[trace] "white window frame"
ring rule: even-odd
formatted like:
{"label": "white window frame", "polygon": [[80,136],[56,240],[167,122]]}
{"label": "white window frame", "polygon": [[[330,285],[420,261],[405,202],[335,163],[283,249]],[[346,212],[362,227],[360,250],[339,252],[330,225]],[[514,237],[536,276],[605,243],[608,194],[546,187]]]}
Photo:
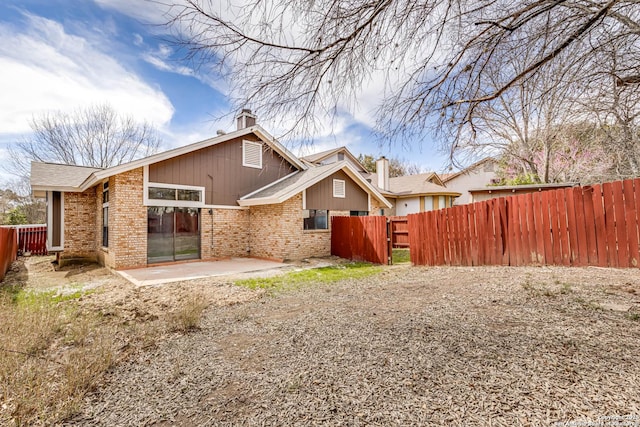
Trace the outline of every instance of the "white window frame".
{"label": "white window frame", "polygon": [[[262,164],[263,164],[262,160],[263,147],[262,143],[252,141],[242,140],[242,165],[245,167],[249,167],[258,169],[262,169]],[[259,165],[247,163],[246,160],[246,152],[248,146],[252,146],[258,148],[259,158]]]}
{"label": "white window frame", "polygon": [[[205,187],[159,183],[145,181],[144,185],[143,204],[145,206],[181,207],[205,207]],[[175,189],[193,190],[200,191],[200,201],[171,200],[155,199],[149,199],[149,187],[157,187]]]}
{"label": "white window frame", "polygon": [[60,220],[61,221],[60,228],[60,246],[52,246],[53,220],[53,191],[47,191],[46,199],[47,209],[47,236],[46,243],[48,251],[60,251],[64,250],[64,225],[65,221],[64,212],[64,192],[60,192],[61,208],[60,206],[61,211]]}
{"label": "white window frame", "polygon": [[[345,198],[346,196],[346,181],[344,180],[337,179],[333,179],[333,197],[336,198]],[[336,191],[337,189],[337,185],[341,185],[342,187],[342,194],[341,194]]]}
{"label": "white window frame", "polygon": [[[104,240],[104,208],[109,208],[109,201],[103,203],[102,202],[101,220],[100,233],[101,231],[100,245],[103,250],[108,250],[109,244],[109,236],[107,236],[107,246],[103,246]],[[102,200],[104,200],[104,194],[105,192],[109,193],[109,199],[110,201],[111,197],[108,178],[107,180],[102,182]],[[111,228],[110,227],[110,218],[108,213],[107,220],[107,229]],[[107,189],[105,190],[104,184],[107,183]]]}

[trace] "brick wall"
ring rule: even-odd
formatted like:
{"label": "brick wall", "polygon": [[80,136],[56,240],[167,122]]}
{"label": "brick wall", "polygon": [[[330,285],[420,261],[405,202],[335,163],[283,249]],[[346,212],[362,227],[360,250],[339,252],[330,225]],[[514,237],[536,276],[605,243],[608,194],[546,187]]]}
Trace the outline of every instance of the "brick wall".
{"label": "brick wall", "polygon": [[302,202],[302,195],[299,194],[281,204],[273,205],[253,206],[250,210],[250,255],[260,257],[289,260],[297,260],[311,257],[330,256],[330,243],[331,235],[329,230],[303,231]]}
{"label": "brick wall", "polygon": [[205,208],[201,210],[201,258],[239,257],[248,255],[249,241],[249,222],[250,214],[248,209],[209,209]]}
{"label": "brick wall", "polygon": [[96,225],[95,208],[96,204],[95,193],[93,188],[81,193],[63,192],[64,202],[64,249],[60,256],[60,264],[62,265],[77,260],[96,260]]}
{"label": "brick wall", "polygon": [[109,240],[108,255],[104,260],[114,264],[109,266],[117,269],[146,266],[147,262],[147,209],[143,204],[143,169],[139,168],[109,178]]}

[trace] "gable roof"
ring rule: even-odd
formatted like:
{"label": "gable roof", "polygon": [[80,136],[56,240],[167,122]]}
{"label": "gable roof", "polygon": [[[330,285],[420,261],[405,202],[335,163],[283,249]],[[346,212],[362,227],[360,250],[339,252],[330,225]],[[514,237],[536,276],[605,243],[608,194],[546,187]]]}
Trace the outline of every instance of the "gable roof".
{"label": "gable roof", "polygon": [[459,176],[467,173],[473,170],[482,165],[491,161],[497,163],[496,159],[492,157],[488,157],[476,162],[465,168],[457,172],[451,173],[441,174],[442,179],[443,183],[445,183]]}
{"label": "gable roof", "polygon": [[[50,190],[75,192],[84,191],[93,186],[103,179],[141,167],[222,143],[237,138],[253,133],[280,155],[300,170],[304,170],[308,167],[259,125],[249,127],[239,130],[159,153],[123,164],[104,169],[65,165],[56,165],[66,167],[66,169],[55,169],[61,179],[51,182],[48,178],[48,173],[55,168],[34,165],[51,165],[44,163],[32,163],[31,178],[32,191]],[[64,177],[69,173],[69,179]]]}
{"label": "gable roof", "polygon": [[61,191],[73,191],[82,184],[87,177],[93,173],[102,170],[99,168],[73,165],[51,163],[31,162],[31,185],[34,191],[40,190],[44,188],[56,187]]}
{"label": "gable roof", "polygon": [[339,162],[318,166],[302,171],[298,171],[288,175],[282,179],[257,190],[254,192],[242,197],[237,203],[241,206],[249,206],[282,203],[295,195],[321,181],[336,172],[342,170],[358,185],[365,191],[372,195],[390,209],[392,206],[376,188],[364,179],[360,173],[347,161],[341,161]]}
{"label": "gable roof", "polygon": [[344,146],[336,148],[328,150],[321,152],[301,157],[301,161],[302,160],[308,163],[315,164],[320,164],[324,160],[332,156],[341,152],[345,154],[353,163],[361,168],[361,171],[366,172],[366,169],[354,155]]}

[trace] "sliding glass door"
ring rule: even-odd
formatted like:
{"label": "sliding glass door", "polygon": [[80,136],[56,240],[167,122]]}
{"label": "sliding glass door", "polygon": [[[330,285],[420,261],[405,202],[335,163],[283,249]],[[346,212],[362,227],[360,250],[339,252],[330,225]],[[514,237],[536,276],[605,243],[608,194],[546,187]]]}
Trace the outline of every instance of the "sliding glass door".
{"label": "sliding glass door", "polygon": [[200,255],[200,243],[199,212],[198,208],[162,207],[148,207],[148,232],[147,253],[148,263],[168,262],[180,260],[198,259]]}

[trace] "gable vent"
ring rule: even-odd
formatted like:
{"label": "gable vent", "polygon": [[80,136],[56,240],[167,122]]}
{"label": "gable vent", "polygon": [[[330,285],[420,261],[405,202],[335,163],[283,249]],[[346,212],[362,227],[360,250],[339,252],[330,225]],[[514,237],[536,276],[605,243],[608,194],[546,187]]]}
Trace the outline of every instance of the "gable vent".
{"label": "gable vent", "polygon": [[333,182],[333,197],[344,198],[345,198],[345,181],[343,180],[334,179]]}
{"label": "gable vent", "polygon": [[247,141],[243,141],[243,166],[261,169],[262,167],[262,144],[257,142]]}

